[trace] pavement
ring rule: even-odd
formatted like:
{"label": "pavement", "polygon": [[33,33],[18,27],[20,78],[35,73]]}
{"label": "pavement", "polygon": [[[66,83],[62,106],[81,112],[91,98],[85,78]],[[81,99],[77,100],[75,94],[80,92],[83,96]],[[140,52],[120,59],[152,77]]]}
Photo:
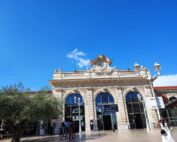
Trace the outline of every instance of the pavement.
{"label": "pavement", "polygon": [[[156,129],[158,130],[152,130],[149,132],[148,132],[145,130],[121,130],[113,132],[111,131],[96,131],[92,132],[89,134],[82,133],[81,135],[77,134],[76,135],[75,139],[71,140],[64,138],[57,136],[59,135],[50,136],[46,136],[30,137],[22,138],[21,141],[24,142],[134,142],[161,142],[161,139],[160,130]],[[172,132],[173,135],[176,142],[177,142],[177,129],[174,129]],[[10,139],[5,139],[7,140],[0,140],[0,142],[10,142]]]}

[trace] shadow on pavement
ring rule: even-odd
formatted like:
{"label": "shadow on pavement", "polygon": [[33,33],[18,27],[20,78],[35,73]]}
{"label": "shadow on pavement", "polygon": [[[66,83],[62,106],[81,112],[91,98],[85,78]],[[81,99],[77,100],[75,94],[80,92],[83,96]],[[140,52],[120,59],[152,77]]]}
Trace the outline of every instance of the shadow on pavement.
{"label": "shadow on pavement", "polygon": [[57,134],[57,136],[53,136],[49,137],[51,136],[43,137],[36,137],[36,138],[34,137],[30,139],[30,138],[22,140],[22,142],[83,142],[89,140],[93,140],[104,136],[107,135],[103,133],[101,134],[88,134],[90,135],[83,134],[80,136],[79,137],[78,133],[74,139],[71,139],[63,137],[59,137]]}

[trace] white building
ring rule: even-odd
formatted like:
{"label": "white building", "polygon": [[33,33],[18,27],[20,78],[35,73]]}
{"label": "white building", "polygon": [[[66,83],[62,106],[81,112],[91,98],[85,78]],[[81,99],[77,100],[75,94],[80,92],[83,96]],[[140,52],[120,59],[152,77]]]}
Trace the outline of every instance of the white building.
{"label": "white building", "polygon": [[[121,70],[110,66],[112,63],[110,59],[103,55],[99,55],[95,60],[91,61],[92,68],[87,70],[82,71],[68,72],[62,72],[62,70],[56,71],[53,74],[53,80],[49,81],[49,82],[53,89],[53,94],[58,98],[63,99],[64,105],[63,115],[62,116],[65,121],[75,121],[77,125],[77,129],[79,130],[79,123],[80,125],[80,130],[88,132],[92,130],[100,130],[121,129],[135,129],[148,128],[152,129],[154,126],[154,124],[158,122],[158,110],[146,106],[150,104],[145,103],[146,98],[155,97],[153,88],[152,83],[154,78],[152,78],[149,70],[137,64],[134,64],[135,70]],[[155,64],[156,70],[159,68],[159,64]],[[118,106],[118,111],[116,110]]]}

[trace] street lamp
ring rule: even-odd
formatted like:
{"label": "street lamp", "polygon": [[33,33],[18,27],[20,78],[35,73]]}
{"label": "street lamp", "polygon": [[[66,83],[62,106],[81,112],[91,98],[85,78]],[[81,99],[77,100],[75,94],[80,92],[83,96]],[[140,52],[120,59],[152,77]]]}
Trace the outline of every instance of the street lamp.
{"label": "street lamp", "polygon": [[157,73],[158,77],[160,75],[160,71],[161,67],[159,63],[155,63],[154,65],[154,69]]}
{"label": "street lamp", "polygon": [[[154,69],[157,74],[156,76],[151,78],[150,82],[151,90],[153,90],[153,81],[157,79],[158,77],[159,76],[160,76],[161,65],[159,63],[155,63],[154,65]],[[159,120],[160,120],[160,111],[159,110],[157,101],[156,96],[154,92],[155,91],[152,91],[154,98],[155,96],[157,107],[157,112]]]}
{"label": "street lamp", "polygon": [[78,105],[78,109],[79,113],[78,111],[79,115],[79,133],[81,133],[81,124],[80,111],[80,107],[82,104],[83,102],[84,104],[83,100],[82,102],[80,97],[76,97],[75,95],[74,100],[77,105]]}

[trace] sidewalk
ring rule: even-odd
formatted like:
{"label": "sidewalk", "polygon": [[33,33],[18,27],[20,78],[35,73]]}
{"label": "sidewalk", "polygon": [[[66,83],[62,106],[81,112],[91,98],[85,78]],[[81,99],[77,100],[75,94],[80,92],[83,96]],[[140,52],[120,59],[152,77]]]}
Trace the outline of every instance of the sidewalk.
{"label": "sidewalk", "polygon": [[[57,135],[55,136],[46,136],[30,137],[22,138],[21,141],[24,142],[62,142],[66,142],[70,141],[77,142],[128,142],[132,141],[141,142],[161,142],[161,139],[160,130],[151,130],[148,134],[146,130],[130,130],[132,131],[125,130],[121,130],[113,133],[112,131],[98,131],[100,132],[95,131],[90,134],[81,133],[83,134],[81,135],[77,134],[75,139],[74,140],[62,139]],[[177,141],[177,130],[175,129],[172,133],[176,141]],[[0,139],[0,142],[10,142],[10,140],[5,140],[1,141]]]}

